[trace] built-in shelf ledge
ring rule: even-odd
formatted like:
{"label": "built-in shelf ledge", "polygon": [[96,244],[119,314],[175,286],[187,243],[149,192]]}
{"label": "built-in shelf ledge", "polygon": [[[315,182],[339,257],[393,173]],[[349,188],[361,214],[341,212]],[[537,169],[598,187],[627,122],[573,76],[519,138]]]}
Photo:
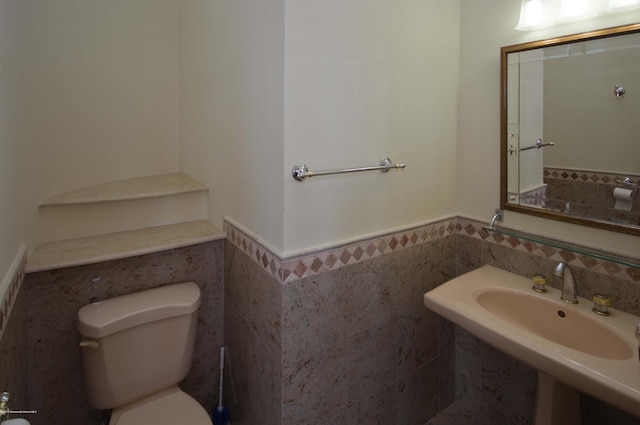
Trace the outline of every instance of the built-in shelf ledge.
{"label": "built-in shelf ledge", "polygon": [[99,184],[63,193],[46,199],[41,202],[40,206],[50,206],[84,204],[121,201],[168,196],[196,192],[207,192],[207,187],[201,183],[181,173],[167,174],[134,178]]}
{"label": "built-in shelf ledge", "polygon": [[139,229],[93,236],[43,243],[34,250],[28,258],[25,271],[28,273],[89,264],[146,254],[222,239],[226,236],[224,232],[216,226],[206,220],[200,220],[183,223]]}

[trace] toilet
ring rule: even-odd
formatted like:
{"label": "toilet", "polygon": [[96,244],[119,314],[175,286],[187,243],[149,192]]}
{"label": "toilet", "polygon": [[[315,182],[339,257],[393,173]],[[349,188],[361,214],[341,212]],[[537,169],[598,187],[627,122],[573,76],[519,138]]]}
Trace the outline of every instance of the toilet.
{"label": "toilet", "polygon": [[208,425],[212,424],[209,414],[198,402],[180,389],[177,384],[189,373],[195,343],[198,309],[200,305],[200,290],[194,282],[185,282],[152,289],[93,303],[82,307],[78,313],[77,328],[81,336],[80,343],[87,394],[90,404],[97,409],[113,409],[109,425]]}

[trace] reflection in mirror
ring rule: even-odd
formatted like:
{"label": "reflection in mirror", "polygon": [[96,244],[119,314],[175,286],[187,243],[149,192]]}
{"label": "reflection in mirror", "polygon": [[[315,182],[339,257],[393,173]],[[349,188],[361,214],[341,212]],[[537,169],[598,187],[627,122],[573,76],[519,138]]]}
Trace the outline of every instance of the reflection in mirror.
{"label": "reflection in mirror", "polygon": [[501,136],[501,207],[508,210],[634,234],[640,233],[640,24],[626,26],[501,48],[502,103]]}

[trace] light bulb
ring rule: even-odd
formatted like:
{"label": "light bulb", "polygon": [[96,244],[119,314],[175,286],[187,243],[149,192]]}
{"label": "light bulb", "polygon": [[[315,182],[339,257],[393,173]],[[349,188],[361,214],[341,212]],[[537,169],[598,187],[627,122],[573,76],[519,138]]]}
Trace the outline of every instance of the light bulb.
{"label": "light bulb", "polygon": [[589,8],[586,0],[562,0],[561,6],[558,19],[561,21],[571,21],[583,19],[587,18],[594,15]]}
{"label": "light bulb", "polygon": [[543,27],[546,24],[542,4],[540,0],[522,0],[521,6],[520,17],[519,21],[515,29],[523,31],[526,31]]}
{"label": "light bulb", "polygon": [[606,10],[610,12],[619,12],[628,10],[640,7],[640,0],[609,0]]}

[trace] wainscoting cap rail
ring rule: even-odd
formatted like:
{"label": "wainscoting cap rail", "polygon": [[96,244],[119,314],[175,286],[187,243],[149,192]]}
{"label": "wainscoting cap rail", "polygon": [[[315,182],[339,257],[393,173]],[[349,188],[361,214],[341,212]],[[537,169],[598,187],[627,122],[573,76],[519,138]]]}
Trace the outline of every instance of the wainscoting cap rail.
{"label": "wainscoting cap rail", "polygon": [[[491,224],[482,228],[489,232],[494,232],[509,237],[515,238],[549,246],[564,251],[572,252],[581,255],[606,261],[633,268],[640,269],[640,259],[633,257],[628,257],[623,255],[619,255],[599,250],[595,248],[584,246],[574,245],[568,242],[565,242],[540,235],[530,234],[522,231],[501,226],[491,225],[495,223],[493,219]],[[494,219],[498,214],[497,210]]]}
{"label": "wainscoting cap rail", "polygon": [[337,174],[341,174],[365,171],[371,171],[378,170],[386,173],[391,169],[402,169],[406,167],[406,163],[401,163],[393,164],[389,157],[383,157],[377,166],[362,167],[323,171],[318,171],[314,172],[310,171],[304,162],[299,162],[295,164],[292,170],[292,175],[295,180],[299,181],[303,181],[308,177]]}

